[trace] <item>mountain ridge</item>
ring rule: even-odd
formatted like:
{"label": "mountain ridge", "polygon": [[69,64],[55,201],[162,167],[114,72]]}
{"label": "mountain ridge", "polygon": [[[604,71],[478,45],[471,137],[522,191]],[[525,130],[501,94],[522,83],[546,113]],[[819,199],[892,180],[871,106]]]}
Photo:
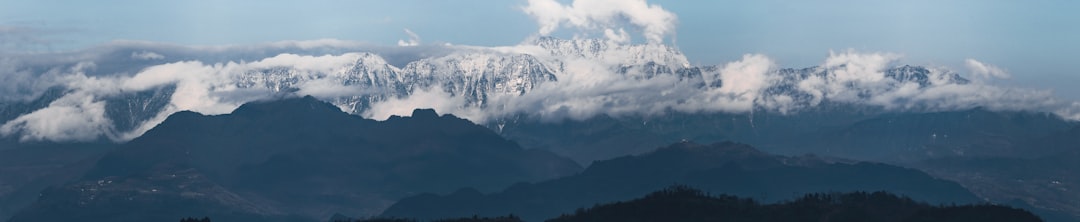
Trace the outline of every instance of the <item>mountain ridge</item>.
{"label": "mountain ridge", "polygon": [[532,221],[555,217],[562,213],[597,203],[629,199],[672,184],[684,184],[700,188],[709,192],[758,197],[770,202],[784,199],[783,194],[856,190],[883,190],[900,193],[916,199],[933,203],[973,203],[979,201],[977,197],[955,183],[938,179],[916,170],[876,163],[843,163],[823,160],[806,161],[809,157],[798,157],[803,161],[784,161],[792,157],[773,155],[761,152],[747,145],[729,142],[706,145],[684,142],[670,145],[642,155],[621,157],[592,164],[579,174],[536,183],[518,183],[499,192],[484,194],[468,189],[462,189],[447,195],[424,194],[403,199],[382,213],[383,217],[430,219],[463,217],[475,214],[482,216],[519,215],[524,219]]}
{"label": "mountain ridge", "polygon": [[[523,149],[486,128],[451,115],[439,115],[433,110],[415,110],[415,117],[398,117],[383,121],[370,120],[341,112],[338,107],[311,97],[300,97],[246,104],[230,114],[208,116],[192,112],[178,112],[144,136],[121,145],[101,157],[77,180],[45,190],[37,202],[15,214],[11,221],[62,221],[75,218],[117,221],[173,219],[192,215],[183,215],[184,211],[205,212],[215,218],[254,219],[273,221],[319,221],[338,213],[353,215],[373,214],[401,197],[421,192],[445,193],[461,187],[475,187],[490,191],[521,181],[536,181],[580,171],[580,167],[572,161],[544,151]],[[116,211],[115,206],[129,206],[123,211]]]}
{"label": "mountain ridge", "polygon": [[[552,37],[541,37],[517,47],[522,48],[536,47],[540,50],[510,50],[469,48],[455,52],[417,59],[400,66],[392,65],[380,55],[370,52],[349,52],[336,57],[341,66],[322,70],[310,64],[282,65],[280,61],[295,57],[313,59],[291,54],[252,63],[251,68],[233,73],[221,73],[220,87],[234,87],[249,94],[263,93],[274,97],[280,94],[289,94],[297,96],[314,95],[337,106],[347,113],[359,115],[373,115],[369,112],[376,103],[405,99],[419,93],[445,93],[449,96],[463,99],[458,108],[488,110],[496,114],[470,117],[476,122],[500,122],[528,112],[511,110],[501,113],[505,107],[488,107],[496,97],[505,100],[521,97],[544,85],[571,80],[570,73],[583,70],[567,70],[567,62],[579,60],[600,65],[602,70],[640,81],[666,76],[676,76],[678,86],[693,90],[714,90],[724,87],[720,65],[692,66],[677,48],[660,44],[619,44],[599,39],[560,39]],[[176,97],[177,85],[173,83],[140,90],[130,90],[98,99],[106,104],[104,116],[110,126],[98,135],[119,142],[140,134],[163,119],[162,112],[175,112],[184,110],[173,107],[172,98]],[[758,93],[750,112],[760,109],[775,109],[782,113],[794,113],[827,103],[824,96],[834,92],[809,92],[799,83],[817,77],[826,83],[842,80],[835,77],[847,66],[771,70],[764,74],[777,79]],[[846,90],[860,92],[852,95],[838,94],[836,102],[858,104],[870,107],[887,106],[865,96],[882,91],[898,90],[913,83],[917,89],[944,84],[971,84],[969,80],[956,73],[906,65],[886,67],[881,72],[885,89],[862,89],[870,86],[852,85]],[[69,92],[63,86],[51,91],[32,103],[1,103],[0,120],[13,129],[6,135],[16,137],[27,132],[19,131],[15,119],[39,110]],[[949,109],[938,104],[926,104],[900,99],[898,103],[908,103],[899,112],[923,112]],[[327,86],[340,91],[344,92],[328,92]]]}

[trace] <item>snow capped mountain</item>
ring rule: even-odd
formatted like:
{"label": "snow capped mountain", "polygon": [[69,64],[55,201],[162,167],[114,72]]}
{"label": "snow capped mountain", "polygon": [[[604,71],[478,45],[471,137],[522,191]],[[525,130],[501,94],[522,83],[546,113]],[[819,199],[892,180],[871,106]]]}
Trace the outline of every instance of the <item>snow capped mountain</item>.
{"label": "snow capped mountain", "polygon": [[[797,69],[789,68],[781,69],[776,71],[777,81],[763,90],[763,98],[780,98],[791,103],[793,107],[808,107],[815,106],[827,99],[835,102],[861,104],[882,105],[888,104],[873,104],[884,97],[898,97],[894,99],[904,99],[902,93],[921,91],[932,87],[966,85],[971,81],[962,77],[958,74],[941,70],[935,70],[917,66],[904,65],[885,69],[879,73],[867,75],[872,76],[879,75],[880,78],[868,80],[862,79],[846,79],[840,76],[845,74],[842,66],[838,67],[813,67]],[[908,104],[912,106],[918,106],[918,104]],[[892,103],[896,101],[886,101]]]}
{"label": "snow capped mountain", "polygon": [[971,81],[962,77],[956,73],[943,73],[939,74],[933,73],[933,71],[924,67],[905,65],[886,70],[885,75],[887,77],[895,80],[898,82],[913,82],[918,83],[920,87],[924,87],[935,84],[967,84]]}
{"label": "snow capped mountain", "polygon": [[[789,113],[820,104],[824,101],[885,107],[950,107],[946,104],[921,105],[935,99],[954,97],[982,88],[952,88],[937,91],[939,97],[924,96],[919,92],[935,87],[965,85],[971,82],[955,73],[915,66],[890,67],[885,64],[858,64],[844,61],[804,69],[775,69],[766,57],[752,57],[723,65],[693,67],[678,49],[661,44],[625,44],[602,39],[563,39],[540,37],[530,43],[507,50],[498,48],[464,47],[449,53],[412,60],[400,66],[393,65],[380,54],[365,52],[318,56],[283,54],[254,62],[236,62],[203,66],[197,72],[173,74],[150,73],[153,81],[161,77],[178,78],[153,87],[144,87],[91,97],[105,103],[106,109],[101,115],[113,124],[97,135],[115,139],[117,135],[136,135],[172,112],[185,110],[192,105],[209,105],[217,110],[255,100],[284,95],[311,95],[332,103],[346,112],[359,115],[375,115],[368,112],[378,105],[406,110],[431,107],[433,102],[450,104],[442,107],[476,114],[463,116],[477,122],[536,112],[541,116],[586,118],[598,114],[642,114],[672,109],[688,112],[736,112],[762,108]],[[61,87],[30,103],[10,102],[0,103],[0,121],[9,129],[4,136],[24,131],[30,118],[12,124],[17,117],[48,108],[51,102],[72,91]],[[200,90],[208,90],[202,97],[184,98],[189,106],[173,104],[178,98]],[[162,70],[171,70],[191,63],[169,63]],[[175,75],[207,75],[189,79]],[[546,85],[551,85],[538,94],[532,92]],[[420,93],[423,100],[408,100]],[[81,112],[87,116],[97,118],[95,113]],[[976,101],[966,106],[981,105]]]}
{"label": "snow capped mountain", "polygon": [[[909,83],[915,84],[920,87],[928,87],[934,85],[956,84],[960,85],[969,84],[970,80],[962,77],[955,73],[947,72],[943,72],[939,73],[925,67],[905,65],[904,66],[888,68],[882,73],[884,78],[882,81],[893,87]],[[798,69],[788,68],[777,70],[778,76],[782,77],[779,83],[770,88],[768,91],[775,94],[790,94],[798,88],[797,84],[812,78],[819,78],[823,80],[837,80],[835,69],[830,69],[819,67],[811,67]],[[848,87],[854,89],[859,87],[855,84],[847,84]]]}
{"label": "snow capped mountain", "polygon": [[307,82],[317,80],[326,80],[340,85],[361,87],[373,92],[390,92],[403,91],[401,84],[402,79],[399,75],[400,70],[390,65],[380,56],[370,53],[355,54],[355,62],[345,67],[325,73],[318,73],[287,66],[277,66],[266,68],[248,70],[241,74],[233,76],[232,80],[238,88],[264,88],[276,92],[286,92],[298,90],[301,85]]}
{"label": "snow capped mountain", "polygon": [[[356,61],[349,66],[326,73],[314,73],[292,67],[276,67],[250,70],[234,77],[237,87],[269,90],[275,93],[306,93],[305,87],[323,84],[353,89],[353,95],[321,96],[350,113],[360,114],[377,102],[408,97],[420,90],[439,89],[452,96],[463,97],[468,106],[484,107],[493,96],[521,96],[547,82],[558,81],[558,76],[566,72],[564,61],[572,59],[580,59],[607,64],[617,73],[632,76],[638,79],[648,79],[658,75],[677,75],[682,78],[701,82],[701,70],[695,67],[690,67],[684,55],[676,49],[658,44],[625,45],[598,39],[583,39],[565,40],[543,36],[535,42],[536,46],[549,50],[547,55],[536,55],[521,53],[506,53],[487,50],[468,50],[438,57],[425,58],[410,62],[400,68],[389,64],[378,55],[370,53],[358,53]],[[541,59],[537,56],[543,56],[548,59]]]}
{"label": "snow capped mountain", "polygon": [[659,65],[671,67],[674,69],[691,67],[689,61],[679,50],[666,45],[653,43],[641,44],[621,44],[605,39],[579,39],[565,40],[552,37],[540,37],[532,43],[544,49],[553,56],[568,58],[584,58],[603,62],[607,64],[630,65],[643,65],[650,62]]}
{"label": "snow capped mountain", "polygon": [[421,59],[407,64],[402,68],[392,66],[378,55],[367,53],[360,54],[355,62],[348,66],[325,73],[314,73],[290,67],[277,67],[251,70],[235,76],[233,80],[239,88],[265,89],[275,93],[286,93],[318,91],[315,87],[340,87],[352,89],[351,94],[322,96],[350,113],[359,114],[376,102],[397,98],[405,98],[420,90],[429,90],[436,87],[451,95],[464,97],[470,106],[483,106],[488,98],[494,95],[522,95],[545,82],[557,80],[553,70],[533,56],[526,54],[505,54],[493,52],[454,53],[443,57]]}
{"label": "snow capped mountain", "polygon": [[558,80],[553,70],[533,56],[524,54],[470,53],[454,54],[444,57],[423,59],[408,64],[402,71],[406,77],[406,81],[402,84],[423,88],[437,86],[454,96],[464,96],[470,105],[482,106],[491,95],[522,95],[543,83]]}

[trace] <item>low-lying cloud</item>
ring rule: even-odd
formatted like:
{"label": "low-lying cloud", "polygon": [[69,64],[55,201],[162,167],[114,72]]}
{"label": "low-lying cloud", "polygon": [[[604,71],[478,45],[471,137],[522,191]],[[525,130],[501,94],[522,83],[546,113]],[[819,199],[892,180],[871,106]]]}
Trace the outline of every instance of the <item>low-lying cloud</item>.
{"label": "low-lying cloud", "polygon": [[[381,46],[341,40],[286,41],[251,45],[209,46],[188,46],[136,41],[120,41],[73,52],[45,53],[0,53],[0,112],[0,136],[16,136],[23,141],[86,141],[104,138],[122,142],[138,137],[176,112],[187,110],[211,115],[228,113],[247,102],[293,95],[310,95],[332,103],[344,111],[367,118],[385,119],[393,115],[409,115],[415,108],[432,108],[480,123],[524,117],[541,121],[580,120],[598,116],[646,116],[673,113],[743,113],[763,110],[792,115],[827,104],[845,104],[874,107],[890,111],[923,112],[962,110],[980,107],[995,110],[1019,110],[1053,113],[1068,119],[1080,120],[1080,103],[1058,100],[1050,91],[997,86],[983,80],[1009,78],[1003,68],[972,59],[965,60],[966,75],[944,67],[922,67],[900,66],[903,55],[883,52],[833,51],[817,66],[800,69],[786,69],[764,54],[747,54],[735,61],[709,66],[692,67],[682,53],[662,42],[675,33],[676,15],[644,0],[576,0],[566,5],[554,0],[531,0],[521,9],[537,21],[540,35],[549,35],[563,28],[580,33],[572,39],[536,38],[518,45],[494,47],[421,44],[419,36],[405,28],[408,39],[400,40],[398,46]],[[632,44],[631,33],[640,33],[648,43]],[[37,99],[48,104],[39,108],[28,105]],[[0,32],[15,33],[27,31],[1,28]],[[24,112],[10,112],[19,108],[31,109]]]}
{"label": "low-lying cloud", "polygon": [[[603,49],[622,51],[578,54],[554,53],[527,42],[520,46],[498,47],[445,46],[434,56],[401,65],[393,65],[379,54],[357,51],[337,54],[318,54],[326,49],[312,46],[313,52],[294,51],[251,60],[247,57],[212,48],[125,47],[115,50],[102,50],[105,55],[83,56],[92,59],[53,65],[49,68],[29,66],[14,57],[3,58],[4,78],[31,83],[34,87],[6,84],[2,90],[39,96],[49,88],[63,87],[63,95],[52,100],[46,107],[12,117],[0,126],[0,134],[32,141],[82,141],[106,138],[116,141],[130,140],[155,126],[174,112],[188,110],[210,115],[228,113],[244,103],[284,95],[312,95],[335,104],[347,112],[373,119],[385,119],[392,115],[409,115],[414,108],[435,108],[441,113],[451,113],[480,123],[525,115],[544,121],[590,118],[597,115],[626,116],[658,115],[672,112],[695,113],[736,113],[768,110],[791,114],[829,102],[879,107],[887,110],[920,112],[959,110],[981,107],[996,110],[1024,110],[1055,113],[1066,118],[1079,119],[1080,104],[1056,99],[1049,91],[994,86],[978,81],[967,82],[962,75],[940,67],[898,67],[901,55],[889,53],[866,53],[849,50],[830,53],[819,66],[803,69],[783,69],[765,54],[746,54],[739,60],[715,66],[694,67],[643,61],[638,54],[672,54],[654,58],[677,58],[683,55],[669,49],[647,45],[608,47]],[[119,130],[108,110],[108,104],[124,96],[163,88],[173,89],[164,107],[125,130]],[[102,64],[112,64],[117,60],[132,61],[131,54],[116,54],[117,50],[175,55],[201,55],[184,60],[156,59],[148,60],[136,59],[141,63],[155,61],[134,72],[101,73]],[[969,65],[976,64],[968,79],[993,74],[1001,69],[969,59]],[[3,98],[7,106],[36,96]],[[560,40],[560,46],[571,46],[593,40]],[[548,73],[555,76],[549,81],[526,76]],[[427,67],[421,64],[434,64],[432,70],[414,73]],[[496,73],[492,70],[509,70],[522,73]],[[618,45],[617,41],[605,40],[607,44]],[[239,58],[222,61],[221,56]]]}

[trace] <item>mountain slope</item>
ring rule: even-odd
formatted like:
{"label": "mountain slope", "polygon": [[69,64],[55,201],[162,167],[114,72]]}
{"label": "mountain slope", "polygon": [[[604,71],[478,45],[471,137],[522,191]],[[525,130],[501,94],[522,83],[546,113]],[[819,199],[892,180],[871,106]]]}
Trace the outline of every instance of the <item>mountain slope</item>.
{"label": "mountain slope", "polygon": [[919,171],[875,163],[842,163],[810,156],[789,157],[767,154],[743,144],[729,143],[702,145],[691,143],[677,143],[644,155],[623,157],[594,163],[580,174],[534,184],[524,183],[514,185],[500,192],[486,195],[474,190],[464,189],[445,196],[426,194],[403,199],[385,211],[382,216],[426,219],[451,218],[471,215],[492,216],[514,214],[531,221],[550,218],[577,208],[600,203],[633,198],[672,184],[685,184],[703,189],[709,192],[755,197],[769,202],[783,200],[802,193],[833,191],[871,191],[884,190],[935,203],[968,203],[977,201],[976,197],[955,183],[935,179]]}
{"label": "mountain slope", "polygon": [[926,160],[913,165],[935,175],[955,181],[992,201],[1013,203],[1041,214],[1049,221],[1080,221],[1080,192],[1080,178],[1076,174],[1080,168],[1080,127],[1074,127],[1068,130],[1032,140],[1016,146],[1028,149],[1034,154],[1025,155],[989,157],[981,156],[947,157]]}
{"label": "mountain slope", "polygon": [[380,211],[398,198],[424,192],[445,193],[461,187],[476,187],[490,191],[520,181],[538,181],[575,173],[581,168],[569,160],[540,150],[524,150],[487,129],[451,115],[440,116],[432,110],[416,110],[411,117],[395,117],[382,122],[364,119],[341,112],[336,106],[309,97],[246,104],[229,115],[205,116],[191,112],[178,112],[153,130],[105,155],[78,181],[44,192],[36,204],[20,212],[11,221],[58,221],[67,219],[150,220],[173,220],[180,217],[209,215],[230,218],[244,218],[325,220],[335,213],[358,216],[371,215]]}
{"label": "mountain slope", "polygon": [[50,186],[58,185],[80,178],[85,171],[93,165],[95,160],[115,146],[105,143],[86,143],[64,144],[42,143],[10,143],[6,149],[0,149],[0,221],[5,220],[22,208],[28,205],[38,198],[40,191]]}

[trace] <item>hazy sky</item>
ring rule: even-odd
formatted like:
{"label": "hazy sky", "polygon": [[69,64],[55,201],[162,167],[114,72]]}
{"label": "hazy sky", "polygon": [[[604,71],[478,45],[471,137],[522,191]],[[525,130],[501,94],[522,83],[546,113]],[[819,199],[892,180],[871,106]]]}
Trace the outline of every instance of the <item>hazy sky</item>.
{"label": "hazy sky", "polygon": [[[1053,88],[1063,97],[1080,99],[1080,73],[1074,64],[1080,64],[1080,12],[1080,1],[1058,0],[1007,1],[1003,0],[917,0],[899,1],[853,0],[800,1],[790,0],[717,1],[649,0],[649,4],[657,4],[678,16],[676,36],[667,40],[679,46],[694,64],[717,64],[735,60],[747,53],[762,53],[775,59],[783,67],[802,67],[820,64],[831,50],[881,51],[903,54],[905,63],[962,69],[964,59],[971,58],[999,66],[1010,72],[1014,78],[1004,83],[1042,88]],[[409,37],[403,29],[409,29],[419,35],[423,43],[444,43],[491,46],[516,44],[537,32],[538,26],[521,8],[526,1],[487,0],[307,1],[203,1],[123,1],[117,0],[81,1],[40,0],[28,1],[0,0],[0,50],[22,51],[71,50],[120,39],[206,45],[247,44],[271,41],[332,38],[390,45]],[[570,38],[570,33],[556,31],[555,36]],[[634,35],[635,40],[643,41],[641,35]]]}

